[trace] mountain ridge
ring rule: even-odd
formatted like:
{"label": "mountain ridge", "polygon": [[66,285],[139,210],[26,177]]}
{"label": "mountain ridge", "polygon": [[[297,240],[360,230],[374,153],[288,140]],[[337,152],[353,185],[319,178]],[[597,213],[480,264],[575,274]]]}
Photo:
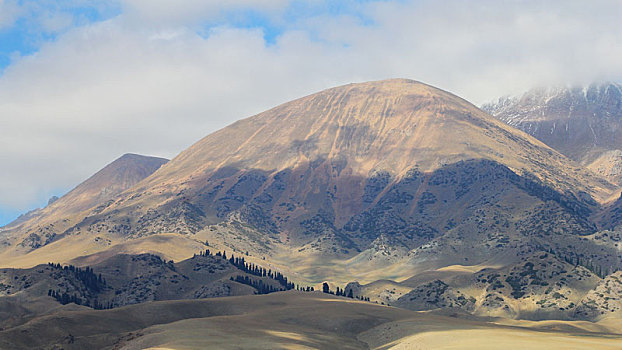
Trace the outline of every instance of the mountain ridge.
{"label": "mountain ridge", "polygon": [[[478,110],[471,104],[451,94],[424,84],[403,79],[345,85],[301,98],[240,121],[207,136],[176,157],[168,164],[130,191],[134,193],[109,206],[103,212],[156,205],[165,206],[175,197],[190,198],[199,196],[198,191],[208,191],[209,178],[230,177],[236,173],[249,172],[266,186],[271,186],[264,180],[295,168],[303,176],[324,177],[336,182],[330,185],[339,190],[339,178],[344,170],[348,177],[359,176],[362,182],[371,173],[390,173],[393,182],[398,181],[416,164],[418,171],[426,172],[457,161],[478,158],[492,159],[520,173],[528,172],[544,181],[551,180],[562,192],[570,191],[591,193],[599,202],[609,200],[613,186],[591,175],[534,139],[515,139],[513,130]],[[337,221],[343,223],[349,215],[357,210],[347,203],[343,205],[336,203]],[[230,184],[223,182],[215,195],[222,196]],[[189,212],[202,216],[196,208],[186,205]],[[482,139],[479,123],[489,130]],[[347,189],[357,195],[363,190],[359,187]],[[334,193],[338,201],[348,194]],[[564,170],[558,171],[556,166],[564,166]],[[528,149],[516,156],[526,145]],[[307,190],[299,188],[288,192]],[[557,163],[550,167],[544,163]]]}
{"label": "mountain ridge", "polygon": [[[156,183],[167,172],[178,172],[185,168],[185,160],[190,159],[204,163],[208,161],[234,163],[238,160],[255,159],[253,164],[244,163],[245,167],[266,170],[279,170],[302,162],[311,155],[312,151],[303,147],[318,147],[318,142],[312,137],[332,135],[332,144],[323,144],[322,154],[334,157],[337,146],[345,146],[346,152],[352,151],[354,158],[360,157],[360,152],[369,140],[364,130],[357,130],[358,135],[347,135],[348,128],[356,129],[356,122],[366,123],[384,132],[405,134],[398,141],[410,139],[417,141],[404,144],[404,149],[418,151],[417,144],[423,144],[427,148],[426,142],[435,145],[437,152],[448,145],[434,142],[432,135],[425,135],[436,117],[443,123],[442,128],[450,128],[449,120],[463,121],[460,126],[476,122],[480,118],[505,131],[511,130],[487,115],[478,111],[472,104],[450,93],[416,81],[405,79],[391,79],[371,82],[350,84],[329,89],[288,102],[251,117],[236,122],[205,137],[174,158],[173,162],[152,177],[151,182]],[[242,153],[245,146],[254,140],[273,152],[285,152],[272,150],[285,143],[302,142],[296,149],[306,154],[301,160],[286,154],[287,163],[278,157],[253,157]],[[373,168],[404,174],[417,157],[411,154],[407,163],[396,161],[391,163],[385,159],[377,164],[357,164],[365,176]],[[224,157],[209,157],[209,150],[222,147],[230,141],[232,132],[241,132],[238,143],[228,146],[228,159]],[[406,115],[393,124],[389,120],[397,112],[391,109],[401,107],[426,112],[432,116],[420,116],[424,113]],[[424,160],[419,166],[422,171],[434,170],[443,162]],[[474,154],[484,155],[494,159],[496,155],[488,149],[475,150]],[[271,123],[284,123],[273,131],[263,129]],[[414,124],[418,121],[426,125],[408,130],[407,123]],[[291,136],[282,143],[278,141],[284,133]],[[390,152],[396,152],[396,143],[387,146]],[[541,141],[529,139],[535,146],[542,147]],[[345,144],[346,138],[354,140],[355,144]],[[309,116],[305,112],[315,113],[316,117],[302,118]],[[319,110],[308,111],[316,104]],[[378,138],[385,136],[381,133],[372,135]],[[345,103],[345,107],[340,111],[338,106]],[[446,112],[455,113],[450,118]],[[308,134],[298,129],[310,130]],[[387,156],[380,149],[377,153]],[[456,150],[468,153],[464,148]],[[450,163],[452,159],[447,159],[443,163]],[[201,169],[208,169],[207,163]],[[410,98],[416,101],[403,101]],[[357,98],[363,101],[351,101]],[[316,119],[311,122],[304,119]],[[332,127],[337,130],[325,130]],[[451,145],[456,142],[449,139]],[[382,166],[384,161],[389,166]],[[372,153],[369,158],[375,159]],[[478,113],[472,116],[468,113]],[[397,171],[393,165],[398,165]]]}
{"label": "mountain ridge", "polygon": [[620,151],[622,147],[622,137],[618,135],[622,127],[622,85],[614,82],[601,82],[583,86],[572,86],[574,85],[532,89],[520,95],[503,97],[493,102],[482,105],[483,109],[504,122],[526,132],[567,156],[612,181],[618,183],[622,180],[622,172],[620,168]]}

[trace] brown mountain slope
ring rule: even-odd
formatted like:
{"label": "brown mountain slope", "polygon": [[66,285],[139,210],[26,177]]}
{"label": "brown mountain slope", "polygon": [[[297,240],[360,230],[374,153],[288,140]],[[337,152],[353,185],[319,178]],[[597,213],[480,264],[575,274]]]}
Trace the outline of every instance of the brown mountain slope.
{"label": "brown mountain slope", "polygon": [[[239,121],[206,137],[185,151],[102,213],[141,207],[142,215],[146,208],[170,205],[179,209],[180,226],[191,232],[202,226],[190,219],[198,208],[180,203],[200,204],[211,200],[210,196],[227,197],[226,191],[238,193],[206,215],[220,217],[239,206],[238,200],[254,198],[256,190],[283,185],[287,188],[281,195],[297,200],[275,204],[288,209],[281,211],[284,216],[302,215],[304,211],[300,204],[317,192],[316,184],[321,181],[334,197],[331,204],[339,223],[362,209],[358,199],[364,190],[362,183],[354,184],[350,180],[357,176],[360,183],[370,176],[388,174],[393,182],[404,177],[415,167],[421,172],[429,172],[461,160],[474,159],[489,159],[504,165],[520,174],[530,173],[561,192],[587,192],[600,201],[611,195],[612,186],[588,173],[541,143],[497,121],[462,99],[441,90],[413,81],[396,79],[384,81],[348,85],[328,90],[285,104],[253,117]],[[153,230],[145,229],[143,233],[154,233],[174,227],[157,227]],[[294,180],[294,173],[305,181]]]}
{"label": "brown mountain slope", "polygon": [[[60,234],[62,229],[66,229],[72,221],[82,219],[81,213],[94,208],[111,200],[116,196],[134,185],[151,174],[168,161],[167,159],[131,154],[125,154],[105,167],[60,198],[54,201],[44,208],[29,213],[27,218],[14,221],[3,228],[3,239],[23,239],[14,243],[27,250],[39,247],[54,240],[56,235]],[[4,241],[5,245],[11,243]]]}
{"label": "brown mountain slope", "polygon": [[125,154],[111,163],[77,186],[64,196],[53,203],[54,208],[50,209],[57,210],[61,209],[66,212],[71,213],[83,211],[94,207],[114,198],[117,195],[152,174],[169,160],[161,158],[145,156],[134,154]]}
{"label": "brown mountain slope", "polygon": [[[592,253],[593,247],[583,249],[580,237],[596,230],[589,218],[600,202],[609,198],[616,188],[533,138],[505,124],[450,93],[414,81],[395,79],[337,87],[293,101],[236,123],[204,138],[110,203],[93,210],[84,219],[63,232],[63,238],[30,254],[31,262],[59,251],[83,255],[108,248],[95,242],[110,240],[112,248],[126,251],[130,241],[153,238],[148,250],[167,254],[176,249],[183,258],[183,248],[208,240],[211,244],[280,266],[301,282],[317,282],[329,278],[344,282],[363,276],[363,280],[408,278],[419,269],[462,263],[505,263],[546,246],[567,255]],[[172,246],[157,243],[156,236],[164,233],[176,235],[189,244]],[[606,252],[603,264],[618,264]],[[395,248],[390,258],[378,249]],[[53,260],[67,261],[68,254]],[[186,257],[197,251],[186,250]]]}
{"label": "brown mountain slope", "polygon": [[310,164],[319,161],[332,165],[335,171],[345,171],[350,175],[368,176],[372,172],[386,171],[401,178],[414,164],[422,171],[431,171],[460,160],[485,158],[501,163],[520,173],[529,172],[550,182],[562,190],[586,190],[598,198],[609,193],[610,188],[541,143],[499,122],[459,97],[433,87],[410,80],[394,79],[382,81],[348,85],[327,90],[282,105],[260,114],[237,122],[204,138],[188,149],[134,190],[137,194],[148,189],[156,193],[171,194],[200,185],[202,180],[222,169],[255,169],[275,173],[284,169],[308,168]]}

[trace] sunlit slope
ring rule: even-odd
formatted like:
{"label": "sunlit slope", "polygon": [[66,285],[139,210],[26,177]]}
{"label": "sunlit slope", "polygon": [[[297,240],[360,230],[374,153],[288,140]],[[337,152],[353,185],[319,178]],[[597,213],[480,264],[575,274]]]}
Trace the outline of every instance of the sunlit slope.
{"label": "sunlit slope", "polygon": [[84,218],[89,211],[112,200],[118,195],[153,173],[161,166],[166,163],[167,159],[131,154],[125,154],[103,168],[60,198],[44,208],[36,210],[18,219],[2,228],[1,238],[5,246],[10,246],[15,250],[24,253],[48,244],[54,241],[70,227]]}
{"label": "sunlit slope", "polygon": [[445,91],[411,80],[393,79],[389,80],[347,85],[327,90],[282,105],[252,117],[241,120],[204,138],[186,150],[131,192],[137,193],[150,192],[145,196],[130,201],[128,195],[123,203],[146,202],[153,197],[175,195],[184,190],[189,191],[197,189],[219,170],[221,176],[228,172],[256,169],[271,173],[287,169],[318,167],[316,162],[325,162],[327,166],[323,175],[339,179],[340,175],[368,177],[372,171],[385,171],[400,176],[416,165],[421,171],[431,171],[460,160],[485,158],[496,161],[520,173],[529,172],[562,190],[585,191],[600,199],[608,196],[612,186],[601,181],[535,139],[504,124],[462,99]]}

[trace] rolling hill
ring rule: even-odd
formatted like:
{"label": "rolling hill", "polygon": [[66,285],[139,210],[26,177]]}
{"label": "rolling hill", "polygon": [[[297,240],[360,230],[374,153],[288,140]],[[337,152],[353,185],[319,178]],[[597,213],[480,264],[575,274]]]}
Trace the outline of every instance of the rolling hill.
{"label": "rolling hill", "polygon": [[543,322],[506,322],[500,319],[479,320],[422,313],[356,301],[319,293],[284,292],[262,296],[248,296],[186,301],[169,301],[146,303],[110,310],[92,310],[85,308],[67,308],[58,310],[53,314],[40,316],[23,325],[0,330],[0,347],[15,349],[48,348],[79,349],[85,348],[128,349],[195,349],[203,348],[286,349],[414,349],[498,349],[500,345],[508,349],[540,349],[561,348],[584,349],[615,349],[621,341],[619,330],[606,324],[555,321]]}

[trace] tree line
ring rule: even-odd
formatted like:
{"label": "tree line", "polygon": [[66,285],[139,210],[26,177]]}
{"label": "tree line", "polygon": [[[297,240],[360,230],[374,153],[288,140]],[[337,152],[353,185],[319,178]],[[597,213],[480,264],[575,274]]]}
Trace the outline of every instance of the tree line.
{"label": "tree line", "polygon": [[106,285],[106,281],[101,274],[95,274],[93,269],[87,266],[84,268],[75,267],[74,265],[67,265],[63,267],[60,263],[55,264],[53,263],[48,263],[48,267],[49,266],[55,269],[64,271],[71,274],[78,280],[83,283],[86,288],[91,291],[96,292],[100,292]]}
{"label": "tree line", "polygon": [[[277,281],[283,288],[275,287],[266,283],[260,279],[254,279],[248,276],[238,275],[229,279],[242,284],[248,285],[256,289],[256,294],[266,294],[274,292],[285,291],[294,289],[301,291],[309,292],[314,291],[313,287],[305,286],[307,287],[297,285],[291,282],[281,273],[270,269],[266,269],[261,266],[251,263],[246,262],[245,257],[236,257],[232,254],[228,258],[226,251],[221,252],[219,251],[214,254],[208,249],[199,253],[199,256],[215,256],[227,260],[233,265],[245,273],[259,277],[269,278]],[[347,293],[344,288],[337,287],[335,291],[331,291],[328,283],[324,282],[322,291],[325,293],[369,302],[371,298],[360,295],[355,296],[353,290],[349,289]]]}
{"label": "tree line", "polygon": [[346,294],[345,289],[345,288],[342,289],[337,286],[335,291],[334,292],[330,290],[330,287],[327,282],[323,282],[322,289],[323,293],[346,297],[354,299],[355,298],[359,300],[366,301],[370,302],[370,298],[360,295],[354,296],[353,290],[351,287]]}
{"label": "tree line", "polygon": [[248,274],[260,277],[272,279],[279,283],[283,287],[274,287],[260,279],[253,279],[247,276],[239,275],[235,277],[230,277],[230,280],[251,286],[257,290],[257,294],[266,294],[274,292],[291,290],[294,289],[301,291],[314,291],[314,287],[304,287],[297,285],[289,280],[288,278],[278,271],[273,271],[256,264],[247,262],[244,257],[236,257],[232,254],[228,259],[226,251],[221,252],[219,251],[212,255],[209,249],[199,252],[199,256],[212,256],[219,257],[227,261],[240,270]]}
{"label": "tree line", "polygon": [[543,251],[551,254],[557,257],[567,263],[571,265],[577,266],[581,266],[585,268],[596,275],[601,278],[606,278],[610,274],[617,272],[620,268],[609,266],[611,267],[604,267],[600,264],[591,259],[582,257],[582,254],[573,253],[569,254],[560,253],[555,251],[552,247],[539,246],[538,248]]}
{"label": "tree line", "polygon": [[[73,265],[69,265],[63,266],[59,263],[50,263],[47,264],[54,269],[72,275],[77,281],[81,282],[87,291],[94,294],[103,291],[107,285],[105,278],[103,278],[101,274],[95,274],[93,268],[87,266],[83,268],[77,267]],[[107,309],[112,308],[111,304],[106,305],[99,302],[96,298],[90,302],[88,298],[77,293],[69,294],[68,291],[62,292],[59,290],[48,289],[48,295],[54,298],[63,305],[74,303],[78,305],[82,305],[89,306],[95,309]]]}
{"label": "tree line", "polygon": [[80,297],[77,293],[71,294],[65,292],[61,293],[60,290],[56,290],[48,289],[48,295],[56,299],[60,304],[65,305],[70,303],[74,303],[78,305],[82,305],[91,307],[96,310],[111,309],[113,308],[113,303],[109,302],[105,304],[100,302],[96,298],[91,302],[86,298]]}

